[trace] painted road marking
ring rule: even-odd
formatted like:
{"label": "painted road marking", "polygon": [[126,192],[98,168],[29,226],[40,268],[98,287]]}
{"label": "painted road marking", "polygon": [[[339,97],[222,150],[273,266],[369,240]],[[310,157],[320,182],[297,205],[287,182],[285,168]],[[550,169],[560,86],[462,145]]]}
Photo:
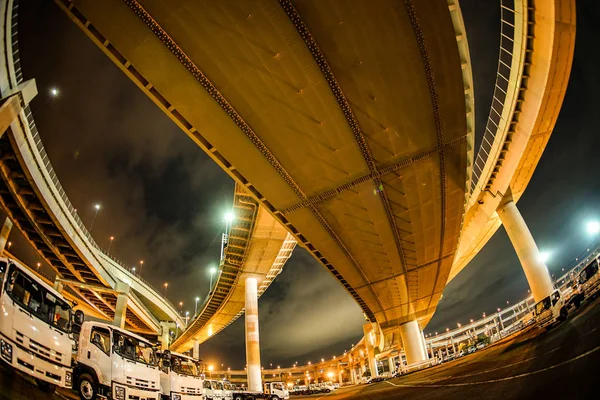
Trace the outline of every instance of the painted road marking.
{"label": "painted road marking", "polygon": [[554,365],[536,370],[512,376],[489,380],[472,382],[468,382],[448,384],[395,384],[388,381],[384,381],[392,385],[398,387],[419,387],[423,388],[432,387],[457,387],[478,385],[502,382],[523,378],[557,368],[586,357],[600,350],[600,346],[598,346],[593,349],[579,355],[570,359]]}

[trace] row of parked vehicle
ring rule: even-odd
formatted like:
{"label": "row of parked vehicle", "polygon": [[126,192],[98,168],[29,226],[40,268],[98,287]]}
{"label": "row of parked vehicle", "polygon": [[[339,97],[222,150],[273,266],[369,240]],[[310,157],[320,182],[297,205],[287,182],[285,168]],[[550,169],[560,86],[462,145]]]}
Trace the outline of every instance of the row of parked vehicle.
{"label": "row of parked vehicle", "polygon": [[158,352],[150,341],[124,329],[100,322],[84,321],[83,311],[73,311],[71,304],[57,291],[24,266],[15,261],[0,257],[0,305],[3,311],[0,315],[0,359],[11,367],[33,377],[41,390],[52,394],[57,387],[71,389],[77,392],[82,400],[94,400],[99,397],[117,400],[143,399],[148,400],[197,400],[201,398],[209,400],[284,400],[290,398],[284,382],[269,382],[264,384],[263,392],[237,391],[229,382],[205,378],[201,362],[186,355],[167,351]]}
{"label": "row of parked vehicle", "polygon": [[548,329],[560,322],[566,321],[568,317],[571,307],[579,308],[583,302],[596,296],[600,287],[600,277],[598,259],[596,258],[580,271],[569,287],[563,292],[558,288],[549,296],[535,304],[535,322],[539,327]]}
{"label": "row of parked vehicle", "polygon": [[290,392],[290,394],[297,395],[304,395],[325,394],[330,393],[339,388],[339,384],[331,382],[324,382],[320,383],[309,384],[308,386],[304,385],[295,385]]}

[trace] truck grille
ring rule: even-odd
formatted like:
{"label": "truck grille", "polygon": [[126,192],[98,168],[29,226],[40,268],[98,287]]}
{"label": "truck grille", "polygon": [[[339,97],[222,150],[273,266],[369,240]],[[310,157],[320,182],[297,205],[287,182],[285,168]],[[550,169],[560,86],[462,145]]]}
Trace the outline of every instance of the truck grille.
{"label": "truck grille", "polygon": [[156,390],[158,389],[156,384],[157,383],[152,381],[140,379],[134,377],[126,376],[127,384],[135,387],[141,389],[152,390]]}
{"label": "truck grille", "polygon": [[[62,362],[63,354],[54,350],[35,341],[27,337],[20,332],[15,330],[16,334],[16,341],[20,344],[26,347],[41,358],[51,361],[58,362]],[[28,343],[26,344],[25,338],[27,338]]]}
{"label": "truck grille", "polygon": [[184,387],[181,388],[181,389],[183,393],[188,394],[190,394],[194,395],[198,394],[198,395],[202,393],[202,388]]}

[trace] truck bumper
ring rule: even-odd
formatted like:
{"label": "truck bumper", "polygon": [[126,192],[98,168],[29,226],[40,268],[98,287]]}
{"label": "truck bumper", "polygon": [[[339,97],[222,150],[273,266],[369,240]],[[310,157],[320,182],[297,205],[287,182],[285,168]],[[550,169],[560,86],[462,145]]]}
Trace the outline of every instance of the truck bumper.
{"label": "truck bumper", "polygon": [[170,397],[171,400],[204,400],[204,396],[202,393],[196,394],[191,394],[176,392],[171,392]]}
{"label": "truck bumper", "polygon": [[3,335],[0,335],[0,358],[12,367],[35,378],[58,386],[62,388],[72,388],[72,368],[63,366],[57,363],[50,362],[25,349],[20,345]]}
{"label": "truck bumper", "polygon": [[115,400],[160,400],[160,395],[159,391],[152,391],[140,389],[113,382],[112,387],[112,398]]}

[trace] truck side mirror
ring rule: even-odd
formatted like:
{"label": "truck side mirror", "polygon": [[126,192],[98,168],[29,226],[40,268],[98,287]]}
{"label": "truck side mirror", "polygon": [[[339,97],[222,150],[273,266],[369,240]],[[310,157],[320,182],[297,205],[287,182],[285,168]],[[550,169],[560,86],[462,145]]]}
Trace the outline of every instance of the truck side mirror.
{"label": "truck side mirror", "polygon": [[73,317],[73,321],[74,325],[76,325],[80,326],[83,324],[85,317],[84,313],[80,310],[76,310],[74,315]]}

